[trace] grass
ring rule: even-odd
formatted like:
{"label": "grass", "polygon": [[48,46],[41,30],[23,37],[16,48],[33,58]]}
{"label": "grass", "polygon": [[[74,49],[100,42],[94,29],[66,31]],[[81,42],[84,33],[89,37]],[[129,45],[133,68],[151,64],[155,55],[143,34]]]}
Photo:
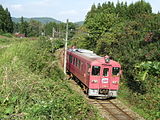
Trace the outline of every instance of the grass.
{"label": "grass", "polygon": [[10,47],[0,50],[0,83],[0,119],[33,120],[42,120],[46,119],[51,120],[49,119],[60,120],[67,120],[78,119],[76,120],[89,119],[87,120],[94,119],[92,120],[102,119],[98,114],[96,110],[84,100],[82,96],[81,96],[75,92],[70,88],[67,80],[64,80],[64,75],[62,71],[58,67],[55,61],[56,59],[53,53],[49,53],[50,45],[49,41],[47,42],[44,38],[40,40],[34,40],[25,39],[15,40]]}

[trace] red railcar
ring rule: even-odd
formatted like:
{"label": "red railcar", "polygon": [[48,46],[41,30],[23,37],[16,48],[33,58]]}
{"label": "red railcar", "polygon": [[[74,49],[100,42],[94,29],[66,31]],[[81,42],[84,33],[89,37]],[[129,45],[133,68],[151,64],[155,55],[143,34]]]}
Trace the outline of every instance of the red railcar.
{"label": "red railcar", "polygon": [[109,56],[101,57],[97,55],[91,51],[83,49],[68,49],[67,52],[67,63],[66,68],[67,66],[67,71],[72,75],[79,79],[79,80],[83,85],[84,86],[86,91],[87,91],[88,96],[98,96],[115,97],[117,96],[117,92],[119,87],[119,83],[121,70],[121,65],[117,62],[113,60],[109,59]]}

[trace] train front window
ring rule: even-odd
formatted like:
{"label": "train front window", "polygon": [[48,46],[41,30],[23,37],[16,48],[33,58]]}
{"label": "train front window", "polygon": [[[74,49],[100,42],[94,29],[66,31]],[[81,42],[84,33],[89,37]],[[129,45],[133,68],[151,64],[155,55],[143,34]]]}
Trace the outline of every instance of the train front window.
{"label": "train front window", "polygon": [[108,68],[104,68],[103,71],[103,76],[108,76],[108,73],[109,69]]}
{"label": "train front window", "polygon": [[92,75],[97,76],[101,75],[100,74],[100,66],[93,66],[92,69]]}
{"label": "train front window", "polygon": [[118,75],[120,71],[120,68],[118,67],[113,67],[112,70],[112,75]]}

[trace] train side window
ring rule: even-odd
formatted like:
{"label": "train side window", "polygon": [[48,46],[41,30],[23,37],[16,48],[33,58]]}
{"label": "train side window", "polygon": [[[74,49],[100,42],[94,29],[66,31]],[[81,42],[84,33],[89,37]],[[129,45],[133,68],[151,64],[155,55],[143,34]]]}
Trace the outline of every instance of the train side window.
{"label": "train side window", "polygon": [[75,61],[76,65],[75,63],[76,67],[78,63],[78,59],[76,57]]}
{"label": "train side window", "polygon": [[93,66],[92,69],[92,75],[99,76],[100,74],[100,66]]}
{"label": "train side window", "polygon": [[81,70],[83,70],[83,64],[85,63],[81,62],[80,69]]}
{"label": "train side window", "polygon": [[79,67],[79,59],[77,59],[77,67]]}
{"label": "train side window", "polygon": [[108,76],[108,73],[109,69],[108,68],[104,68],[103,71],[103,76]]}
{"label": "train side window", "polygon": [[112,75],[118,75],[120,71],[120,68],[118,67],[113,67],[112,70]]}
{"label": "train side window", "polygon": [[72,63],[72,57],[73,56],[69,55],[69,62]]}
{"label": "train side window", "polygon": [[90,70],[91,66],[90,64],[87,64],[87,73],[90,74]]}
{"label": "train side window", "polygon": [[73,57],[73,65],[75,65],[75,57]]}
{"label": "train side window", "polygon": [[78,67],[80,70],[81,63],[80,59],[79,61],[78,59]]}

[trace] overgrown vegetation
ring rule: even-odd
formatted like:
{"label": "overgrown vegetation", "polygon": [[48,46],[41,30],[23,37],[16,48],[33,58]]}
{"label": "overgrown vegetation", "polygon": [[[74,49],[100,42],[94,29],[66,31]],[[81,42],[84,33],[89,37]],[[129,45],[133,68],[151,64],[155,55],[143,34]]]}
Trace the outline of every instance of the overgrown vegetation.
{"label": "overgrown vegetation", "polygon": [[88,13],[85,20],[84,24],[79,30],[72,41],[72,44],[82,48],[90,49],[94,51],[98,54],[103,56],[107,54],[113,58],[121,63],[123,70],[123,76],[121,81],[119,97],[129,102],[139,114],[143,115],[146,119],[151,120],[160,119],[160,105],[159,101],[160,97],[160,70],[159,72],[160,64],[160,48],[159,50],[160,42],[160,14],[152,13],[152,8],[150,4],[142,0],[127,6],[127,3],[119,2],[115,5],[111,2],[95,5],[93,5],[91,9]]}
{"label": "overgrown vegetation", "polygon": [[[67,80],[64,80],[64,75],[57,65],[55,56],[50,52],[51,48],[51,42],[43,38],[39,40],[19,39],[19,41],[15,42],[9,47],[0,49],[0,97],[0,119],[13,119],[20,120],[24,119],[29,120],[37,120],[35,119],[41,120],[48,119],[48,120],[52,119],[56,120],[89,119],[96,119],[94,120],[100,119],[95,109],[91,106],[87,104],[83,97],[74,92],[69,86]],[[56,40],[55,44],[60,44]],[[57,47],[58,45],[54,45]]]}

